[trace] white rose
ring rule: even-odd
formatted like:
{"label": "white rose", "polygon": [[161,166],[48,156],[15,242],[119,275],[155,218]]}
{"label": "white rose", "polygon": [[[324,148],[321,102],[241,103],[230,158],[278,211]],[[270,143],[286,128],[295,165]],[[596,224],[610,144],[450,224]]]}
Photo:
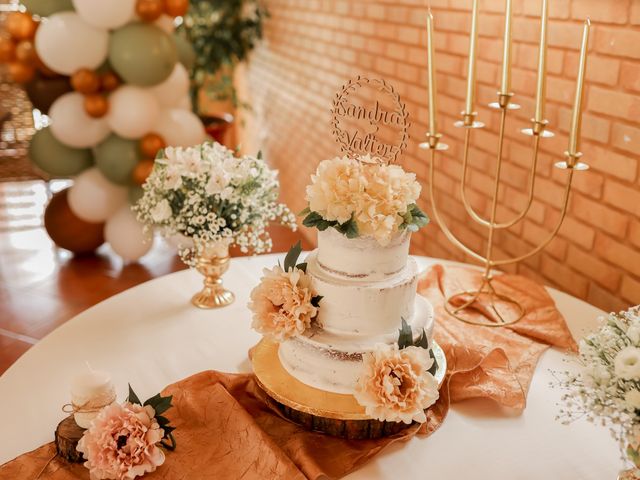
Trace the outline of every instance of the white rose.
{"label": "white rose", "polygon": [[167,199],[163,199],[151,209],[150,213],[152,218],[155,222],[160,223],[168,219],[172,216],[172,212],[171,207]]}
{"label": "white rose", "polygon": [[615,373],[619,377],[626,380],[640,380],[640,349],[635,347],[630,346],[621,350],[617,355],[614,360]]}
{"label": "white rose", "polygon": [[627,331],[627,335],[634,345],[638,345],[639,342],[640,344],[640,326],[637,325],[633,325],[629,327]]}
{"label": "white rose", "polygon": [[625,402],[629,410],[640,410],[640,391],[635,389],[628,391],[625,395]]}

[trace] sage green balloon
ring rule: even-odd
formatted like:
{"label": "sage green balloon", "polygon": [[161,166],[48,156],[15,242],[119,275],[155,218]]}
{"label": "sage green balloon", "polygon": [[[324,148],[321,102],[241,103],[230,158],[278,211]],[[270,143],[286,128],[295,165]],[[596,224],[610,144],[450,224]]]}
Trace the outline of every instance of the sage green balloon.
{"label": "sage green balloon", "polygon": [[69,147],[59,142],[52,134],[49,128],[45,128],[36,132],[32,138],[29,147],[29,155],[34,164],[49,175],[56,177],[71,177],[77,175],[84,170],[90,167],[93,163],[93,158],[90,149],[80,149]]}
{"label": "sage green balloon", "polygon": [[49,16],[55,13],[63,11],[74,11],[72,0],[22,0],[21,2],[30,13],[44,17]]}
{"label": "sage green balloon", "polygon": [[129,203],[134,206],[142,197],[144,193],[143,187],[136,185],[129,189],[128,194]]}
{"label": "sage green balloon", "polygon": [[125,139],[114,134],[112,134],[95,148],[95,157],[96,165],[103,175],[112,182],[121,185],[129,185],[132,181],[132,173],[140,158],[137,140],[133,140]]}
{"label": "sage green balloon", "polygon": [[140,86],[151,86],[161,83],[170,76],[178,59],[178,51],[173,37],[155,25],[137,22],[126,25],[114,31],[110,36],[108,60],[116,72],[125,82]]}
{"label": "sage green balloon", "polygon": [[188,71],[192,70],[195,64],[196,58],[196,54],[194,49],[191,43],[183,35],[175,34],[173,35],[176,44],[178,55],[178,60]]}

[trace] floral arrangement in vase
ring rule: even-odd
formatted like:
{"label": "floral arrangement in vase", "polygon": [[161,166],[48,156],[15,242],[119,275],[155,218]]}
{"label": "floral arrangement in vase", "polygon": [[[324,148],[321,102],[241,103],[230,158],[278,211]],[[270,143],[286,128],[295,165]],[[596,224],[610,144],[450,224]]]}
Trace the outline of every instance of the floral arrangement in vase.
{"label": "floral arrangement in vase", "polygon": [[578,373],[563,372],[559,385],[568,392],[562,398],[565,405],[557,418],[567,424],[576,419],[584,416],[591,422],[599,421],[610,428],[612,435],[619,443],[621,450],[625,452],[628,459],[634,464],[635,468],[625,473],[621,478],[640,479],[640,305],[624,312],[611,313],[605,318],[601,319],[601,328],[580,341],[578,362],[581,368]]}
{"label": "floral arrangement in vase", "polygon": [[350,238],[370,236],[376,239],[380,245],[387,245],[398,232],[403,230],[416,231],[429,222],[429,218],[416,204],[421,192],[421,187],[413,173],[407,173],[399,165],[389,165],[367,155],[359,158],[341,157],[323,161],[319,164],[306,191],[308,206],[302,213],[305,217],[303,222],[305,226],[317,228],[322,231],[331,227]]}
{"label": "floral arrangement in vase", "polygon": [[269,224],[276,221],[292,229],[296,229],[295,217],[286,205],[278,202],[279,190],[277,171],[270,169],[260,155],[236,157],[228,148],[214,142],[188,148],[168,147],[159,153],[152,172],[143,186],[144,194],[135,207],[138,219],[149,228],[156,228],[166,237],[179,237],[179,252],[184,262],[206,275],[205,288],[198,299],[192,299],[197,306],[205,308],[225,305],[233,301],[233,296],[221,288],[220,277],[229,266],[228,246],[235,245],[243,252],[263,253],[271,250],[272,242],[267,230]]}

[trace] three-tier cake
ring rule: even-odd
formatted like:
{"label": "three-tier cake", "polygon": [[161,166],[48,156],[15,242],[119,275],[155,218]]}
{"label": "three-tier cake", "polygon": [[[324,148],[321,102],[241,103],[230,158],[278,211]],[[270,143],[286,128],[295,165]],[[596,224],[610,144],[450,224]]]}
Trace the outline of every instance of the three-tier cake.
{"label": "three-tier cake", "polygon": [[308,204],[304,225],[318,228],[318,247],[299,264],[299,246],[291,250],[283,264],[266,269],[259,285],[253,290],[249,306],[253,313],[253,328],[266,337],[253,364],[259,382],[272,397],[295,410],[338,418],[410,423],[426,421],[425,410],[437,400],[439,383],[444,373],[444,365],[438,365],[432,340],[434,321],[433,309],[427,300],[417,294],[418,268],[415,260],[409,256],[410,235],[429,221],[416,203],[421,191],[415,175],[368,156],[356,159],[344,157],[321,162],[306,191]]}

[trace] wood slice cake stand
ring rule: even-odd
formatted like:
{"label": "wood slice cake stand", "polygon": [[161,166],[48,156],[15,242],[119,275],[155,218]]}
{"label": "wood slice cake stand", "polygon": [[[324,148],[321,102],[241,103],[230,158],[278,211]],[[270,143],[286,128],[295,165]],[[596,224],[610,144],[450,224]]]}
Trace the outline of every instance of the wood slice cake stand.
{"label": "wood slice cake stand", "polygon": [[[348,439],[376,439],[397,433],[409,426],[401,422],[378,421],[367,416],[364,408],[358,403],[353,395],[329,392],[306,385],[287,372],[280,362],[278,354],[279,343],[263,338],[254,349],[252,359],[253,368],[258,384],[274,402],[285,417],[309,429]],[[446,370],[446,358],[440,346],[434,340],[432,348],[438,367],[435,376],[439,386],[443,383]]]}

